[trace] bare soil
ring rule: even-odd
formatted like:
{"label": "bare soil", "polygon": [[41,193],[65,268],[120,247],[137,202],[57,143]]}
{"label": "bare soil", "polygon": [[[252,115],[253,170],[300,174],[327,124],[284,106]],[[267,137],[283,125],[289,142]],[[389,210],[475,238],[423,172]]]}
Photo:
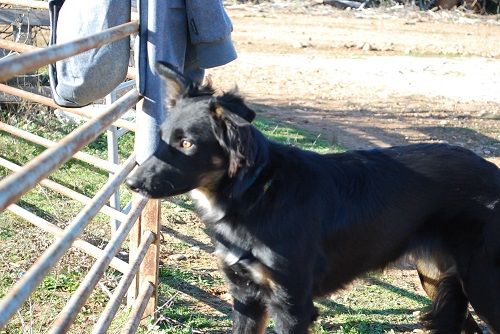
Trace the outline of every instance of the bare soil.
{"label": "bare soil", "polygon": [[234,24],[233,36],[239,56],[237,60],[225,66],[209,71],[218,86],[227,89],[237,84],[239,88],[256,109],[266,116],[307,129],[349,149],[397,145],[419,142],[446,142],[470,148],[479,154],[500,162],[500,15],[481,16],[459,11],[424,12],[402,6],[354,11],[339,10],[310,1],[283,1],[256,5],[231,5],[227,7]]}

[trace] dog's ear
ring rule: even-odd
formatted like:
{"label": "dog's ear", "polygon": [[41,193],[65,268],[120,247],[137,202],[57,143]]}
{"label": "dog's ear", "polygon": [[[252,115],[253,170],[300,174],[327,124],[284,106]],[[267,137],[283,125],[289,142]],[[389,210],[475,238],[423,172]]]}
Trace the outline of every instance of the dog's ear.
{"label": "dog's ear", "polygon": [[[209,106],[214,134],[222,147],[229,154],[229,162],[228,173],[229,177],[234,177],[240,168],[250,167],[255,164],[256,156],[256,149],[253,140],[252,127],[248,119],[244,119],[243,117],[229,109],[220,102],[218,98],[213,98],[210,103]],[[248,118],[252,121],[253,117]]]}
{"label": "dog's ear", "polygon": [[232,91],[226,92],[222,95],[216,98],[221,106],[242,118],[250,123],[255,119],[256,113],[246,105],[244,100],[238,92],[238,88],[236,86]]}
{"label": "dog's ear", "polygon": [[166,90],[165,102],[167,107],[171,107],[175,106],[176,102],[181,98],[183,94],[186,89],[187,84],[186,80],[182,74],[171,64],[162,62],[157,62],[155,66],[156,71],[164,81]]}

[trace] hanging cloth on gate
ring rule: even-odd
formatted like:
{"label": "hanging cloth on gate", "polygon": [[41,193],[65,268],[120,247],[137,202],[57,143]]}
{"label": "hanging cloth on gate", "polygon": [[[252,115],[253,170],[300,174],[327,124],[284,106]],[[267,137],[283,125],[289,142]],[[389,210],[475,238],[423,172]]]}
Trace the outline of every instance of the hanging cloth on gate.
{"label": "hanging cloth on gate", "polygon": [[[107,95],[119,84],[125,80],[129,63],[130,51],[130,38],[124,38],[106,45],[57,62],[49,66],[49,76],[54,101],[60,106],[69,107],[80,107],[88,104]],[[59,44],[81,38],[130,21],[131,7],[131,0],[49,0],[49,7],[51,30],[50,45]]]}
{"label": "hanging cloth on gate", "polygon": [[222,1],[190,0],[186,0],[186,11],[188,22],[190,41],[195,48],[200,68],[210,68],[223,65],[237,58],[236,53],[231,40],[231,33],[233,29],[232,23],[223,6]]}

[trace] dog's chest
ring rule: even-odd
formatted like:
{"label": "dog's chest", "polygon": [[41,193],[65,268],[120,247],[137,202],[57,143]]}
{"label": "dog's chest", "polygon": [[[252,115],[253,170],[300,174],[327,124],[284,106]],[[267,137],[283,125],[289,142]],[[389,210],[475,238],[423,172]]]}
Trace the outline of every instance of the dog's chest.
{"label": "dog's chest", "polygon": [[199,189],[195,189],[189,192],[190,196],[197,206],[199,208],[205,211],[210,212],[212,211],[214,206],[213,201],[208,195],[207,193]]}
{"label": "dog's chest", "polygon": [[224,213],[222,209],[218,207],[215,203],[215,199],[211,196],[209,192],[199,189],[195,189],[191,191],[190,190],[189,194],[191,198],[200,212],[202,216],[209,220],[214,221],[218,220],[223,217]]}

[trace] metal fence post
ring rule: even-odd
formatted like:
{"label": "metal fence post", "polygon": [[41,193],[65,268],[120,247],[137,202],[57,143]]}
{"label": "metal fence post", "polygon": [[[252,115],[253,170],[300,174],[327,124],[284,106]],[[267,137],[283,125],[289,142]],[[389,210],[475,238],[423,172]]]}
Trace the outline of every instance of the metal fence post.
{"label": "metal fence post", "polygon": [[159,242],[161,211],[160,200],[150,200],[144,209],[140,219],[141,227],[143,231],[150,231],[154,233],[155,238],[148,250],[141,265],[138,285],[142,286],[146,280],[155,285],[155,289],[145,309],[143,317],[151,316],[155,316],[155,312],[157,304],[158,294],[158,283],[160,245]]}
{"label": "metal fence post", "polygon": [[[108,128],[107,133],[108,161],[114,164],[119,164],[118,149],[118,139],[117,128],[114,124]],[[109,206],[119,211],[121,210],[120,203],[120,194],[118,188],[117,191],[111,196]],[[110,105],[115,102],[117,97],[116,89],[106,96],[106,104]],[[110,221],[112,236],[118,230],[120,222],[117,220],[112,218]],[[109,173],[110,178],[114,173]]]}

